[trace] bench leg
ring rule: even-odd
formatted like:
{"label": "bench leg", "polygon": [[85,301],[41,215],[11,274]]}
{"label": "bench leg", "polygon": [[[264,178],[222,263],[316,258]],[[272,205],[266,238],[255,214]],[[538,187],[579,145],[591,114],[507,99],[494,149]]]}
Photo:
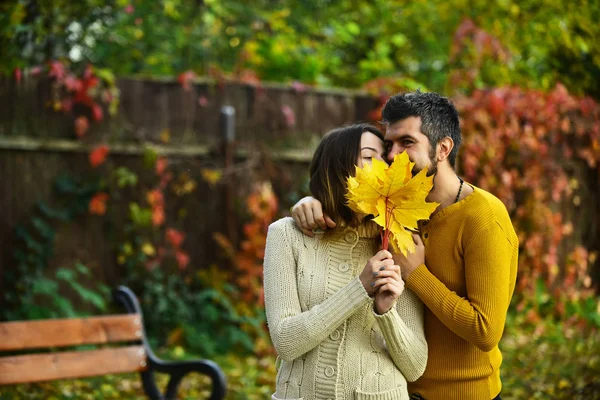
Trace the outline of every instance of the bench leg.
{"label": "bench leg", "polygon": [[[141,377],[145,393],[152,400],[175,400],[177,396],[177,390],[182,378],[190,372],[197,372],[209,376],[212,383],[212,389],[209,400],[220,400],[224,399],[226,392],[226,378],[222,370],[217,364],[210,360],[168,361],[162,360],[155,355],[149,346],[143,326],[141,322],[141,340],[146,352],[148,359],[148,370],[141,372]],[[139,314],[142,318],[142,311],[136,296],[128,287],[120,286],[113,293],[115,300],[123,305],[128,313]],[[170,378],[164,397],[156,385],[153,371],[169,374]]]}

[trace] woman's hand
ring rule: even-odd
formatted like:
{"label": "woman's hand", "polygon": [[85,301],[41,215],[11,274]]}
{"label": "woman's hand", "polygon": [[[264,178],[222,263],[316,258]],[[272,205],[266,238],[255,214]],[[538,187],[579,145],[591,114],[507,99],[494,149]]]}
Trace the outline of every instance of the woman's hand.
{"label": "woman's hand", "polygon": [[375,287],[377,288],[374,301],[375,312],[380,315],[385,313],[391,309],[395,305],[396,301],[403,291],[405,286],[403,279],[401,278],[400,267],[396,265],[393,265],[385,270],[390,273],[388,277],[378,279],[375,283]]}
{"label": "woman's hand", "polygon": [[[398,267],[394,265],[392,255],[389,251],[381,250],[368,261],[360,275],[359,278],[369,296],[373,296],[379,287],[385,283],[384,279],[394,276],[392,271],[399,271]],[[396,267],[395,269],[391,267]]]}

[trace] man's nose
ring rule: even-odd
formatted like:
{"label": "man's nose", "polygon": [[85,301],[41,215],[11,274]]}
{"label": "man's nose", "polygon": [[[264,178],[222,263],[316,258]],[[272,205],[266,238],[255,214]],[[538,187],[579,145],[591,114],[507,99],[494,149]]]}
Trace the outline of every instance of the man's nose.
{"label": "man's nose", "polygon": [[387,156],[388,160],[388,161],[392,162],[393,161],[395,156],[401,153],[401,151],[397,146],[393,146],[390,150]]}

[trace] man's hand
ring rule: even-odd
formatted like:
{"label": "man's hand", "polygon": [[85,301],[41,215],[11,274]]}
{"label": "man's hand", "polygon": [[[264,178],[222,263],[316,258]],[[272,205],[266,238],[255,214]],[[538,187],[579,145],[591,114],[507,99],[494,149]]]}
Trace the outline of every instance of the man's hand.
{"label": "man's hand", "polygon": [[425,250],[424,245],[419,235],[415,234],[412,234],[413,240],[415,244],[415,251],[405,256],[402,254],[394,254],[393,258],[395,263],[400,267],[402,279],[406,281],[410,275],[416,268],[425,263]]}
{"label": "man's hand", "polygon": [[323,214],[321,202],[309,196],[302,199],[295,204],[291,210],[291,214],[295,222],[305,235],[312,237],[314,236],[312,230],[319,227],[322,229],[333,228],[337,225],[330,217],[325,214]]}

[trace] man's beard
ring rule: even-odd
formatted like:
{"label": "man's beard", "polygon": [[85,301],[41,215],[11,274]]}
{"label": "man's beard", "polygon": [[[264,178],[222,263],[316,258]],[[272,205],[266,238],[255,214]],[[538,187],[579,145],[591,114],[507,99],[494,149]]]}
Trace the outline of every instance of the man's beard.
{"label": "man's beard", "polygon": [[[429,165],[426,166],[428,169],[426,176],[428,177],[436,174],[438,169],[438,164],[436,161],[436,151],[434,147],[430,145],[429,150],[429,156],[430,160]],[[413,169],[413,177],[425,167],[421,167],[416,172],[414,168]]]}
{"label": "man's beard", "polygon": [[416,163],[411,172],[413,177],[421,171],[426,167],[428,168],[426,176],[428,177],[431,176],[435,175],[437,173],[438,167],[437,162],[434,161],[436,160],[430,159],[430,164],[424,167],[417,167]]}

